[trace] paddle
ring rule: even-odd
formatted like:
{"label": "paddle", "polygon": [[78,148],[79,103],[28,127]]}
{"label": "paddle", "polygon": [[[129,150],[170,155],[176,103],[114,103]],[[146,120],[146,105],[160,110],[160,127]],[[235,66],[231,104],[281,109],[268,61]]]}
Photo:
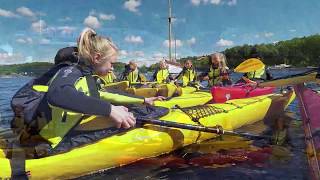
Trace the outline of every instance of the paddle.
{"label": "paddle", "polygon": [[317,82],[319,81],[320,69],[320,68],[318,69],[313,69],[309,71],[303,73],[292,75],[287,76],[278,78],[268,81],[263,82],[258,84],[259,87],[271,87],[269,86],[278,87],[290,85],[294,85],[301,84],[307,82],[313,82],[311,81]]}
{"label": "paddle", "polygon": [[265,64],[260,60],[256,58],[252,58],[248,59],[244,61],[240,64],[234,69],[234,72],[241,73],[246,73],[256,71],[260,69],[265,67]]}
{"label": "paddle", "polygon": [[212,133],[216,134],[221,135],[225,134],[226,135],[240,136],[254,138],[269,138],[271,137],[251,134],[249,133],[237,132],[225,130],[221,127],[209,127],[193,125],[188,124],[180,123],[169,121],[158,120],[152,119],[144,119],[138,118],[137,121],[138,122],[145,124],[149,124],[163,126],[172,128],[176,128],[190,130],[203,132]]}

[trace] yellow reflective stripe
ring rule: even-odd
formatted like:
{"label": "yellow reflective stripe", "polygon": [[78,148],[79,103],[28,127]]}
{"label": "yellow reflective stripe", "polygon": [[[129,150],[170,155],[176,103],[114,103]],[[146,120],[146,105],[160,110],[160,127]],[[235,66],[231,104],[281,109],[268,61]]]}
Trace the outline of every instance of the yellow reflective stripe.
{"label": "yellow reflective stripe", "polygon": [[114,93],[99,91],[100,95],[100,98],[104,100],[111,102],[109,103],[124,104],[142,104],[144,103],[144,99],[143,99],[132,97],[127,96]]}
{"label": "yellow reflective stripe", "polygon": [[48,92],[49,86],[43,85],[35,85],[31,87],[36,91],[41,92]]}

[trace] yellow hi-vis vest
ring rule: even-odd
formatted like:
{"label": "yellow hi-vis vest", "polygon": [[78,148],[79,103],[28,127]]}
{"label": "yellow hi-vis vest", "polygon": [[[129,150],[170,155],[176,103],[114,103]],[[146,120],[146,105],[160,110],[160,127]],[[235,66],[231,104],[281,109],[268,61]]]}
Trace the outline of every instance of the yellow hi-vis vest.
{"label": "yellow hi-vis vest", "polygon": [[218,85],[218,84],[220,80],[220,69],[218,68],[214,68],[210,67],[210,70],[208,74],[209,78],[209,85],[212,86]]}
{"label": "yellow hi-vis vest", "polygon": [[157,72],[156,79],[157,83],[166,83],[166,81],[169,75],[169,73],[168,69],[161,69]]}
{"label": "yellow hi-vis vest", "polygon": [[114,82],[115,78],[115,74],[114,76],[113,72],[110,72],[108,73],[104,76],[100,77],[104,80],[105,84],[109,84]]}
{"label": "yellow hi-vis vest", "polygon": [[248,72],[247,75],[248,78],[251,79],[259,79],[264,78],[265,74],[266,74],[265,69],[265,67],[263,67],[257,70],[252,72]]}
{"label": "yellow hi-vis vest", "polygon": [[182,77],[183,85],[183,86],[187,86],[191,81],[193,81],[196,76],[196,73],[194,69],[188,69],[184,70]]}
{"label": "yellow hi-vis vest", "polygon": [[136,68],[136,70],[132,71],[128,74],[126,78],[129,82],[131,84],[132,83],[136,83],[138,80],[139,76],[139,72]]}

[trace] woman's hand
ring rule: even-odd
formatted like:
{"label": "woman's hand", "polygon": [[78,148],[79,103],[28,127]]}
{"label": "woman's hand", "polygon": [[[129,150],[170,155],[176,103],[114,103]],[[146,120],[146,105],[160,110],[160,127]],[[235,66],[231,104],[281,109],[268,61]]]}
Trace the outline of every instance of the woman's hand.
{"label": "woman's hand", "polygon": [[112,104],[111,109],[110,118],[111,118],[114,123],[115,123],[117,128],[123,128],[127,129],[135,126],[136,122],[136,118],[134,117],[132,113],[128,112],[128,110],[126,107],[122,106],[113,106]]}
{"label": "woman's hand", "polygon": [[166,98],[162,96],[159,96],[155,97],[145,98],[144,103],[145,104],[150,105],[154,105],[154,101],[158,100],[161,101],[166,99]]}

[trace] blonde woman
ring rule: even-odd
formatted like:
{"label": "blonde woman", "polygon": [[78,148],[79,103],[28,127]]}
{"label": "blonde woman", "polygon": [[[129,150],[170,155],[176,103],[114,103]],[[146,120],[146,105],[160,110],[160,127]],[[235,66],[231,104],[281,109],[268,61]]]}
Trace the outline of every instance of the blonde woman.
{"label": "blonde woman", "polygon": [[[117,94],[113,94],[100,91],[92,78],[92,74],[104,74],[107,72],[112,71],[113,65],[117,60],[118,54],[118,49],[112,41],[105,37],[98,35],[94,30],[87,28],[81,34],[78,40],[79,64],[62,68],[56,75],[52,81],[47,94],[47,99],[50,107],[53,113],[52,121],[65,121],[69,123],[72,116],[68,116],[69,112],[75,112],[87,115],[93,115],[100,116],[111,119],[118,128],[129,128],[135,126],[136,120],[132,113],[130,113],[126,107],[113,105],[109,102],[116,102],[121,104],[121,96]],[[153,101],[158,99],[161,100],[161,97],[138,99],[128,97],[123,99],[129,103],[140,103],[153,104]],[[69,127],[64,129],[68,130]]]}
{"label": "blonde woman", "polygon": [[229,69],[227,66],[226,58],[224,54],[218,52],[209,56],[209,65],[210,67],[207,73],[203,74],[202,77],[203,80],[208,80],[209,87],[210,86],[221,86],[231,85],[232,83],[229,77]]}

